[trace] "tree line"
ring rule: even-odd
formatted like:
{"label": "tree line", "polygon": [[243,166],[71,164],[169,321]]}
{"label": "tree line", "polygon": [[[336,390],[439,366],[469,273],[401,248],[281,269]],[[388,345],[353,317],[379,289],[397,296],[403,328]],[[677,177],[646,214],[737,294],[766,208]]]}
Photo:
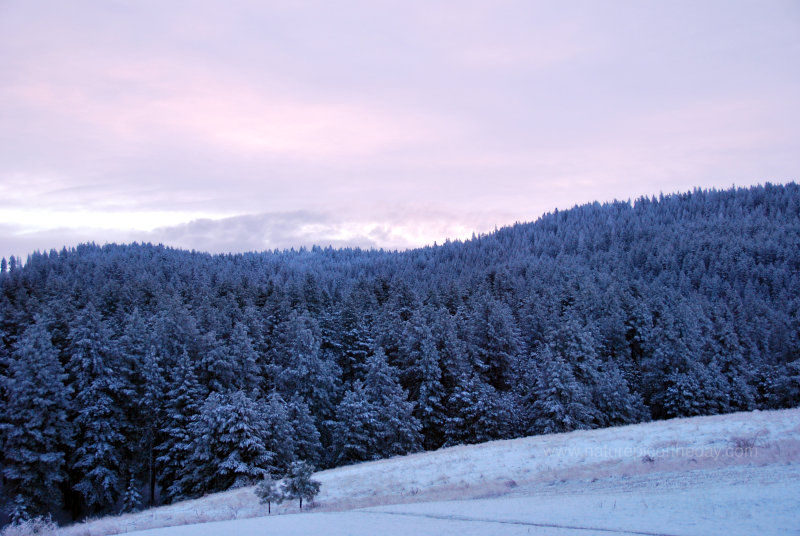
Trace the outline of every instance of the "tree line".
{"label": "tree line", "polygon": [[800,399],[800,189],[795,183],[718,191],[713,190],[577,207],[471,238],[403,252],[321,248],[224,255],[183,251],[152,244],[94,245],[31,254],[24,264],[12,257],[0,265],[0,436],[2,481],[0,505],[8,521],[50,513],[73,519],[161,504],[262,481],[266,475],[284,476],[299,460],[324,468],[451,445],[685,416],[796,406]]}

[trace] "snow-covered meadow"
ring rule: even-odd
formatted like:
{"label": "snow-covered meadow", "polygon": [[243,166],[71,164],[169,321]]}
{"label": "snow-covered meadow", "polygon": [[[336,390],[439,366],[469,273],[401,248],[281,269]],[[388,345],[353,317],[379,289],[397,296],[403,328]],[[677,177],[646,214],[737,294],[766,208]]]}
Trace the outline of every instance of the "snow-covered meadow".
{"label": "snow-covered meadow", "polygon": [[273,505],[273,514],[268,517],[249,487],[133,514],[100,519],[62,529],[59,534],[95,536],[139,531],[139,536],[199,536],[223,534],[242,536],[270,534],[380,534],[384,536],[407,534],[673,534],[677,535],[800,534],[800,409],[678,419],[613,428],[534,437],[463,446],[334,469],[315,474],[323,487],[313,506],[300,513],[296,504]]}

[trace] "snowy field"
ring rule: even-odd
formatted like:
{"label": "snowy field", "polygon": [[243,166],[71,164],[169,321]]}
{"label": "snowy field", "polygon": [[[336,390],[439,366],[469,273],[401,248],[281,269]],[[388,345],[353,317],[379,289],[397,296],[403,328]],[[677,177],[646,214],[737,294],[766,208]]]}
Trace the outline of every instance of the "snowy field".
{"label": "snowy field", "polygon": [[441,535],[590,534],[745,535],[800,534],[800,409],[681,419],[615,428],[527,438],[453,448],[346,467],[316,473],[323,487],[312,508],[299,513],[295,503],[274,507],[270,517],[248,487],[135,514],[97,520],[63,529],[59,534],[92,536],[136,532],[137,536],[281,535]]}

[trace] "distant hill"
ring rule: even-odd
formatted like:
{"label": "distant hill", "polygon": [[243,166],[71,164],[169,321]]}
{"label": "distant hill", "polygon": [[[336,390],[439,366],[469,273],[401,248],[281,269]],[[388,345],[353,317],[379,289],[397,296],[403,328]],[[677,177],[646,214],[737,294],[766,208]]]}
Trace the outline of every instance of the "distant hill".
{"label": "distant hill", "polygon": [[320,248],[216,256],[146,244],[85,246],[30,255],[23,267],[16,259],[4,260],[0,272],[0,320],[1,432],[4,512],[16,518],[52,512],[75,518],[185,499],[254,482],[267,472],[280,475],[295,458],[326,468],[444,446],[677,417],[796,406],[800,401],[800,187],[795,184],[708,191],[578,207],[467,240],[402,252]]}

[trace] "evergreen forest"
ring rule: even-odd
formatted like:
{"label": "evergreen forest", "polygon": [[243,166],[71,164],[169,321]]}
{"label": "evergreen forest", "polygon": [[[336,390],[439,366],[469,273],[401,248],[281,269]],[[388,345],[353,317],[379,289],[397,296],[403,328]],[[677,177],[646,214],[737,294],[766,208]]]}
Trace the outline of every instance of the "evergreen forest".
{"label": "evergreen forest", "polygon": [[319,248],[218,255],[148,244],[86,245],[2,260],[0,271],[0,516],[6,522],[51,513],[61,521],[135,510],[280,477],[300,460],[320,469],[459,444],[689,416],[800,405],[800,185],[790,184],[645,197],[630,202],[596,203],[546,214],[533,223],[519,223],[467,240],[404,251]]}

